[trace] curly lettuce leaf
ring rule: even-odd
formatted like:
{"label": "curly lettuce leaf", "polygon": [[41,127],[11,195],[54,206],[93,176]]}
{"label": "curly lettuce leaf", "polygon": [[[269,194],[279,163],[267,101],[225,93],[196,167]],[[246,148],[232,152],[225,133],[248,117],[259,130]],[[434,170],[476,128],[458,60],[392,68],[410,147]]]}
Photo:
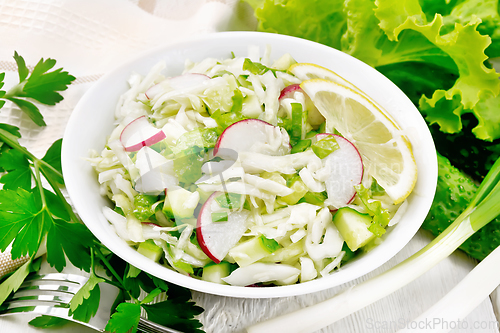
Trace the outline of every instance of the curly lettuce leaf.
{"label": "curly lettuce leaf", "polygon": [[464,25],[455,22],[454,29],[442,35],[445,25],[443,16],[437,13],[429,24],[417,0],[389,1],[377,1],[378,7],[375,11],[375,15],[379,18],[381,27],[386,33],[389,39],[397,41],[401,32],[407,30],[419,32],[450,57],[457,66],[459,77],[450,89],[436,89],[431,97],[422,96],[419,107],[421,111],[427,118],[427,122],[438,124],[443,132],[456,133],[462,129],[461,117],[464,113],[471,112],[475,115],[479,123],[473,131],[479,139],[491,141],[500,137],[500,132],[497,123],[490,123],[485,120],[494,118],[492,110],[480,106],[484,104],[484,98],[496,98],[500,90],[500,82],[494,69],[487,68],[484,64],[488,58],[485,53],[486,48],[491,44],[491,38],[485,35],[481,35],[477,29],[482,20],[474,16]]}
{"label": "curly lettuce leaf", "polygon": [[255,10],[255,15],[259,22],[258,30],[277,33],[309,39],[339,49],[341,42],[341,38],[346,28],[346,20],[343,8],[343,0],[311,0],[307,1],[299,0],[266,0],[262,1],[252,0],[246,0]]}
{"label": "curly lettuce leaf", "polygon": [[346,14],[346,30],[341,39],[341,50],[355,57],[374,67],[382,56],[382,50],[376,46],[378,42],[386,39],[384,33],[378,26],[379,20],[372,14],[376,4],[371,0],[346,0],[344,11]]}
{"label": "curly lettuce leaf", "polygon": [[496,72],[488,66],[488,56],[500,54],[500,16],[498,12],[498,1],[485,0],[318,0],[307,2],[295,0],[245,0],[254,7],[260,30],[302,37],[337,48],[378,69],[401,88],[419,108],[429,123],[438,125],[444,133],[457,133],[463,129],[462,116],[469,113],[477,118],[478,123],[473,132],[480,140],[492,141],[500,137],[500,130],[491,106],[496,105],[496,98],[500,91],[500,81]]}
{"label": "curly lettuce leaf", "polygon": [[444,24],[452,28],[456,22],[465,25],[475,17],[479,18],[481,22],[476,29],[483,35],[489,35],[493,42],[488,47],[485,52],[489,57],[496,57],[500,56],[500,15],[498,11],[498,0],[484,0],[480,1],[474,0],[467,0],[452,6],[449,12],[449,15],[444,16]]}

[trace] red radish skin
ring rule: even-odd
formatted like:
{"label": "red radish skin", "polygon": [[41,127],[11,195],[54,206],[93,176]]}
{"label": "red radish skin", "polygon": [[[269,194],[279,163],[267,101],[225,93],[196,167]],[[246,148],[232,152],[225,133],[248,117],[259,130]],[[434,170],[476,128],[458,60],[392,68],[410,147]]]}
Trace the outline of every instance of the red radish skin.
{"label": "red radish skin", "polygon": [[148,89],[145,93],[147,99],[150,100],[156,95],[164,90],[165,85],[175,90],[180,89],[185,89],[199,84],[205,81],[210,79],[210,77],[206,75],[198,73],[188,73],[181,75],[165,79],[165,80],[159,83],[154,85]]}
{"label": "red radish skin", "polygon": [[149,222],[141,222],[141,224],[146,225],[153,227],[161,227],[161,226],[155,223]]}
{"label": "red radish skin", "polygon": [[212,210],[211,205],[217,196],[223,194],[223,192],[214,192],[203,205],[198,216],[197,223],[196,236],[201,249],[208,257],[216,263],[220,263],[232,247],[239,241],[246,229],[246,219],[249,215],[249,211],[233,212],[229,212],[228,221],[224,222],[212,222]]}
{"label": "red radish skin", "polygon": [[235,150],[238,153],[251,151],[251,147],[256,143],[266,143],[268,139],[266,131],[266,126],[271,126],[272,128],[276,127],[259,119],[247,119],[236,122],[226,128],[219,137],[213,151],[214,156],[217,156],[220,148]]}
{"label": "red radish skin", "polygon": [[132,152],[140,150],[143,146],[150,146],[166,138],[165,134],[162,130],[155,127],[147,120],[146,116],[142,116],[137,118],[128,124],[123,130],[120,136],[120,141],[127,152]]}
{"label": "red radish skin", "polygon": [[325,164],[332,169],[332,173],[325,183],[329,199],[334,202],[334,210],[348,204],[354,200],[356,193],[354,186],[360,184],[363,177],[364,169],[361,155],[355,146],[348,140],[338,135],[326,133],[316,135],[316,139],[319,140],[329,135],[333,135],[339,145],[339,149],[327,156]]}
{"label": "red radish skin", "polygon": [[303,93],[303,91],[300,86],[300,84],[293,84],[286,87],[282,90],[278,99],[281,100],[285,98],[293,97],[293,93],[297,91],[299,91]]}

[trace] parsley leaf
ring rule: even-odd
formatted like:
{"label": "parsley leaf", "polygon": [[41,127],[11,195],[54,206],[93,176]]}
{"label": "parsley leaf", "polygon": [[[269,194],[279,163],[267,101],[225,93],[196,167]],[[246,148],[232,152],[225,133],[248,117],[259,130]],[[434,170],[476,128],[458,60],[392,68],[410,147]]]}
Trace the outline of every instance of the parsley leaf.
{"label": "parsley leaf", "polygon": [[5,134],[5,132],[10,133],[11,136],[15,138],[21,138],[21,135],[18,127],[9,124],[1,123],[0,124],[0,130],[4,131]]}
{"label": "parsley leaf", "polygon": [[76,267],[89,272],[91,264],[89,249],[92,245],[93,240],[93,236],[90,232],[84,225],[77,222],[68,222],[54,218],[52,225],[47,234],[47,262],[59,272],[66,266],[65,254],[71,263]]}
{"label": "parsley leaf", "polygon": [[44,156],[41,160],[47,163],[46,165],[41,165],[41,167],[45,173],[46,173],[58,183],[63,186],[64,182],[62,175],[61,156],[62,138],[53,143]]}
{"label": "parsley leaf", "polygon": [[42,315],[35,318],[29,322],[30,325],[35,327],[42,328],[54,328],[59,327],[69,322],[68,320],[62,318],[44,315]]}
{"label": "parsley leaf", "polygon": [[[203,309],[191,301],[191,293],[189,290],[170,283],[166,282],[164,283],[168,286],[163,286],[162,289],[168,289],[167,294],[167,300],[153,304],[143,304],[142,307],[147,311],[148,319],[160,324],[166,326],[185,332],[204,332],[200,329],[202,325],[195,317],[203,312]],[[154,278],[153,282],[158,282]]]}
{"label": "parsley leaf", "polygon": [[156,296],[157,297],[162,291],[162,289],[161,288],[157,288],[153,290],[141,301],[141,304],[146,304],[152,302]]}
{"label": "parsley leaf", "polygon": [[106,281],[102,278],[98,277],[92,272],[88,281],[84,285],[73,297],[70,302],[70,309],[69,314],[73,316],[74,319],[79,320],[84,322],[88,322],[97,312],[99,306],[100,298],[100,289],[98,283]]}
{"label": "parsley leaf", "polygon": [[19,78],[19,82],[21,82],[25,80],[29,74],[29,70],[26,65],[24,60],[15,50],[14,56],[13,56],[15,60],[18,67]]}
{"label": "parsley leaf", "polygon": [[38,62],[30,76],[27,79],[23,89],[23,92],[20,96],[32,98],[43,104],[50,105],[54,105],[62,100],[64,98],[57,92],[66,90],[69,84],[76,78],[60,68],[53,71],[49,72],[56,64],[55,60],[50,58],[46,60],[42,59]]}
{"label": "parsley leaf", "polygon": [[193,317],[203,312],[203,308],[196,306],[194,302],[188,301],[184,302],[184,300],[179,302],[174,300],[168,300],[152,304],[143,304],[142,306],[146,311],[149,319],[159,324],[173,328],[185,332],[195,332],[202,333],[203,331],[199,329],[203,325]]}
{"label": "parsley leaf", "polygon": [[105,328],[108,332],[125,333],[131,331],[132,333],[136,333],[141,311],[141,305],[134,303],[120,303],[117,307],[116,312],[112,316]]}
{"label": "parsley leaf", "polygon": [[5,171],[9,171],[0,178],[0,183],[4,183],[3,189],[7,189],[14,190],[18,188],[22,188],[26,190],[30,190],[32,185],[32,177],[29,160],[21,153],[13,149],[10,149],[3,152],[0,156],[0,167]]}
{"label": "parsley leaf", "polygon": [[13,259],[19,258],[27,254],[30,256],[34,255],[38,249],[44,234],[47,229],[47,224],[51,217],[44,211],[37,207],[34,194],[20,188],[16,190],[0,190],[0,248],[3,252],[12,241],[14,241],[12,247],[11,253]]}
{"label": "parsley leaf", "polygon": [[27,100],[11,97],[6,98],[15,104],[24,112],[29,116],[36,125],[41,126],[46,126],[46,124],[41,113],[40,112],[37,106]]}
{"label": "parsley leaf", "polygon": [[[31,74],[30,74],[23,58],[15,51],[14,58],[18,67],[19,79],[19,83],[6,92],[0,90],[0,98],[9,100],[15,104],[33,120],[38,126],[47,126],[41,113],[36,105],[26,99],[33,99],[41,103],[48,105],[54,105],[64,98],[57,92],[66,90],[68,87],[76,78],[60,68],[50,71],[56,64],[55,59],[40,60],[34,68]],[[0,74],[0,89],[3,84],[4,74]],[[0,101],[0,107],[4,105],[4,101]]]}
{"label": "parsley leaf", "polygon": [[21,285],[30,272],[31,260],[29,260],[19,268],[0,285],[0,303],[1,305],[10,294],[11,292],[15,292]]}

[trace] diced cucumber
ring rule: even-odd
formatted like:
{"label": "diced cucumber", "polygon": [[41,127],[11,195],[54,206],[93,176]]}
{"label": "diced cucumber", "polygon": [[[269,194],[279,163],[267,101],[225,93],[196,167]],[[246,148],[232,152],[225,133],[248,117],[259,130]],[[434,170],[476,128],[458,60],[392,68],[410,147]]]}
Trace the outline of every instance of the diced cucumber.
{"label": "diced cucumber", "polygon": [[333,221],[351,251],[355,251],[359,248],[365,245],[372,240],[376,236],[367,229],[371,225],[372,219],[369,214],[363,214],[349,207],[341,207],[335,214]]}
{"label": "diced cucumber", "polygon": [[240,267],[247,266],[265,257],[279,249],[280,245],[276,241],[272,239],[267,239],[265,236],[261,235],[252,238],[232,248],[229,252],[229,256],[233,258]]}
{"label": "diced cucumber", "polygon": [[173,219],[175,218],[174,214],[172,210],[172,207],[168,198],[168,196],[165,196],[164,202],[163,206],[162,211],[165,215],[167,217],[172,220]]}
{"label": "diced cucumber", "polygon": [[156,262],[160,262],[159,261],[163,253],[163,249],[155,244],[153,240],[149,239],[144,242],[140,243],[138,248],[137,250],[139,253]]}
{"label": "diced cucumber", "polygon": [[287,53],[283,55],[273,63],[271,67],[274,69],[281,70],[286,70],[291,66],[296,63],[296,60],[288,53]]}
{"label": "diced cucumber", "polygon": [[309,190],[308,188],[298,176],[293,182],[290,187],[294,192],[281,198],[282,201],[290,205],[293,205],[297,203]]}
{"label": "diced cucumber", "polygon": [[285,187],[287,182],[286,179],[278,172],[264,172],[260,174],[260,178],[261,177],[265,179],[269,179],[282,185],[285,185]]}
{"label": "diced cucumber", "polygon": [[179,270],[189,274],[193,274],[194,272],[192,265],[189,264],[181,260],[177,260],[179,261],[174,261],[173,264],[174,268],[179,271]]}
{"label": "diced cucumber", "polygon": [[229,276],[231,269],[231,264],[227,262],[223,261],[221,263],[208,265],[203,268],[202,280],[220,284],[228,284],[221,279]]}
{"label": "diced cucumber", "polygon": [[299,202],[306,202],[315,205],[322,206],[324,202],[328,197],[326,193],[327,192],[307,192]]}
{"label": "diced cucumber", "polygon": [[280,248],[274,252],[262,258],[259,262],[272,263],[283,263],[290,264],[295,261],[304,254],[305,250],[304,249],[304,239],[295,243],[293,243],[285,247]]}
{"label": "diced cucumber", "polygon": [[166,215],[170,218],[181,219],[186,218],[193,217],[194,211],[199,201],[200,197],[199,192],[191,192],[187,190],[182,188],[178,188],[178,189],[167,191],[167,195],[165,199],[163,210]]}

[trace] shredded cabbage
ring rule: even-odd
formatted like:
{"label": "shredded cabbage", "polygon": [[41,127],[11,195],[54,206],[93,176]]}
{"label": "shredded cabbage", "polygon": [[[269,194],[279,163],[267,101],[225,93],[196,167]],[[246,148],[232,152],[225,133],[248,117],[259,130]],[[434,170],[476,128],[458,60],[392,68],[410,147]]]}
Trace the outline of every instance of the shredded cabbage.
{"label": "shredded cabbage", "polygon": [[[144,77],[134,73],[129,80],[130,89],[121,96],[115,112],[116,126],[110,135],[106,146],[100,153],[92,152],[88,160],[97,172],[101,193],[114,203],[116,209],[106,208],[102,212],[119,237],[134,247],[147,240],[153,240],[165,253],[160,263],[183,274],[199,278],[203,267],[212,262],[212,258],[197,240],[197,217],[210,195],[217,191],[228,194],[226,202],[213,200],[210,211],[231,221],[237,215],[245,220],[246,229],[238,240],[224,238],[225,227],[221,225],[212,236],[221,238],[222,242],[234,242],[237,246],[254,237],[264,236],[274,246],[259,248],[264,253],[250,265],[239,267],[228,253],[223,259],[236,267],[232,273],[220,281],[234,285],[270,284],[281,285],[307,281],[331,274],[342,264],[347,250],[343,236],[332,221],[334,207],[330,206],[324,186],[330,175],[324,160],[315,154],[310,143],[296,152],[292,148],[297,142],[314,139],[326,119],[312,108],[307,96],[300,89],[280,99],[284,87],[302,82],[286,70],[295,60],[288,54],[275,61],[270,58],[270,48],[266,48],[262,58],[257,47],[250,47],[249,56],[226,59],[209,58],[197,63],[187,61],[182,76],[166,77],[161,74],[166,65],[160,62]],[[384,193],[377,193],[377,200],[373,199],[369,188],[372,178],[365,174],[358,196],[349,206],[360,212],[372,214],[375,218],[371,228],[376,232],[398,221],[405,208],[388,204]],[[215,155],[214,150],[224,130],[232,124],[250,118],[262,120],[274,126],[265,126],[262,133],[266,141],[255,139],[250,148],[238,152],[221,150]],[[146,138],[139,150],[131,151],[121,143],[121,133],[131,121],[145,115],[154,126],[162,130],[164,137],[158,140]]]}

